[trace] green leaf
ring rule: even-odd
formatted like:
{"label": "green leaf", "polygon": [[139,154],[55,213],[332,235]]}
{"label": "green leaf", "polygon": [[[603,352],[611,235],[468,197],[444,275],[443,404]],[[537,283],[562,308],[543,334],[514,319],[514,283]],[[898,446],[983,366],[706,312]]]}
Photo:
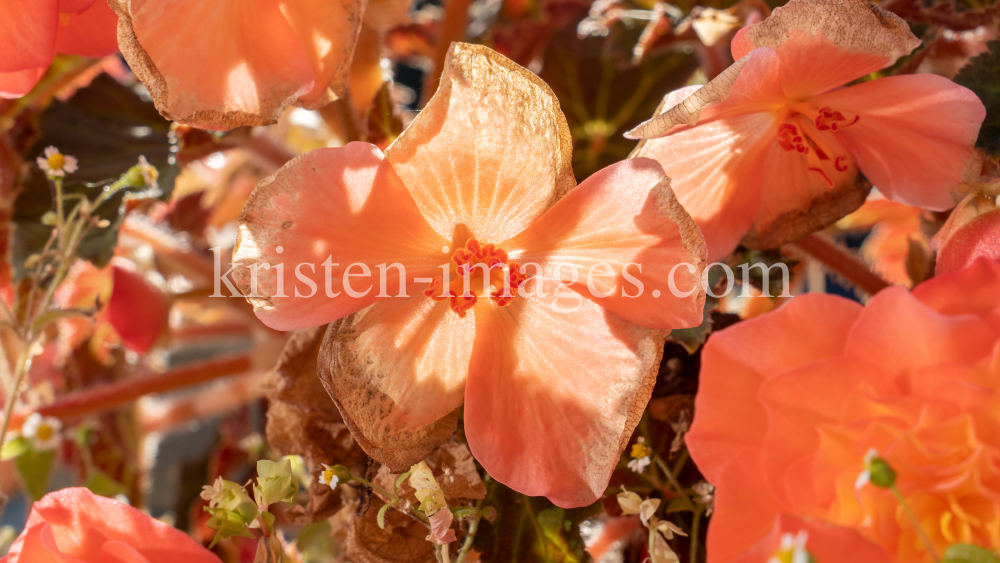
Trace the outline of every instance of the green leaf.
{"label": "green leaf", "polygon": [[974,58],[964,67],[954,79],[956,83],[972,90],[981,100],[986,108],[986,116],[975,145],[994,157],[1000,156],[1000,42],[992,41],[987,44],[989,51]]}
{"label": "green leaf", "polygon": [[[56,146],[64,154],[77,157],[80,170],[67,176],[64,185],[64,193],[82,195],[92,200],[101,192],[103,185],[115,180],[137,163],[140,156],[144,156],[160,172],[158,182],[162,198],[169,197],[177,171],[172,161],[170,123],[161,117],[151,102],[145,101],[131,89],[122,85],[107,75],[100,75],[87,87],[80,90],[66,102],[54,101],[37,120],[41,137],[25,154],[28,172],[22,182],[23,190],[15,202],[11,248],[15,279],[20,279],[30,272],[22,267],[27,257],[40,251],[49,237],[52,227],[42,223],[42,217],[54,208],[53,191],[44,174],[34,163],[34,159],[48,146]],[[128,188],[117,193],[98,209],[98,217],[109,222],[109,227],[91,229],[81,244],[80,255],[101,268],[111,259],[123,213],[123,204],[126,194],[140,192],[143,188]],[[67,212],[77,203],[70,199]]]}
{"label": "green leaf", "polygon": [[102,496],[112,498],[118,495],[125,493],[125,488],[106,474],[98,469],[94,469],[91,473],[90,478],[85,485],[92,493]]}
{"label": "green leaf", "polygon": [[0,451],[0,460],[4,461],[18,457],[31,448],[31,442],[22,436],[19,436],[11,440],[6,441]]}
{"label": "green leaf", "polygon": [[40,500],[44,496],[52,469],[55,456],[55,452],[51,450],[45,451],[37,451],[32,447],[30,447],[17,458],[15,463],[22,482],[35,501]]}
{"label": "green leaf", "polygon": [[947,548],[944,553],[944,557],[946,562],[950,561],[956,563],[1000,563],[1000,557],[995,551],[971,544],[956,544]]}

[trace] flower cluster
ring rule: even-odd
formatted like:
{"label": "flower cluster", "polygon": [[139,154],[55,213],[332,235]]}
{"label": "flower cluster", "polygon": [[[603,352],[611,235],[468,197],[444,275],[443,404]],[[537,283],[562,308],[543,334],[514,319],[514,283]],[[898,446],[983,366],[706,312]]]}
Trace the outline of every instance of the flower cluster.
{"label": "flower cluster", "polygon": [[816,519],[853,530],[897,561],[923,561],[930,556],[920,535],[926,535],[937,554],[958,542],[1000,548],[996,530],[1000,520],[997,425],[1000,387],[995,356],[1000,344],[993,317],[1000,298],[1000,264],[981,260],[967,270],[937,277],[917,287],[912,294],[900,286],[884,290],[863,306],[843,298],[821,295],[802,295],[776,311],[713,335],[705,347],[696,415],[686,442],[700,469],[717,487],[709,548],[721,562],[734,558],[764,537],[781,514]]}

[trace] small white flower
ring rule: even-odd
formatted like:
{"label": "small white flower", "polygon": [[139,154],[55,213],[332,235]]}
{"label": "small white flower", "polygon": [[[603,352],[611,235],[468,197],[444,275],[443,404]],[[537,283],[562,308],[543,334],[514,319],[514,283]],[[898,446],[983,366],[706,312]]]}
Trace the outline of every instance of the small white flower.
{"label": "small white flower", "polygon": [[335,491],[339,483],[339,477],[334,472],[331,467],[323,463],[324,470],[320,473],[319,480],[321,484],[328,486]]}
{"label": "small white flower", "polygon": [[651,458],[648,456],[644,456],[644,457],[633,459],[627,463],[627,467],[634,472],[639,474],[643,473],[645,469],[649,466],[651,462]]}
{"label": "small white flower", "polygon": [[32,441],[35,450],[40,451],[45,451],[52,450],[59,446],[61,440],[60,431],[62,426],[60,420],[54,417],[44,417],[37,412],[31,414],[24,423],[22,427],[22,435],[26,438]]}
{"label": "small white flower", "polygon": [[767,563],[809,563],[810,557],[806,547],[808,539],[808,531],[804,530],[800,530],[794,537],[791,533],[786,533],[782,535],[778,551],[769,559]]}
{"label": "small white flower", "polygon": [[877,449],[871,448],[866,454],[864,458],[864,469],[858,476],[855,483],[855,489],[859,490],[869,483],[871,479],[871,462],[879,456]]}
{"label": "small white flower", "polygon": [[54,146],[49,146],[44,151],[44,156],[37,157],[36,162],[41,169],[51,178],[64,176],[68,173],[75,173],[78,169],[78,163],[76,158],[68,155],[64,155]]}

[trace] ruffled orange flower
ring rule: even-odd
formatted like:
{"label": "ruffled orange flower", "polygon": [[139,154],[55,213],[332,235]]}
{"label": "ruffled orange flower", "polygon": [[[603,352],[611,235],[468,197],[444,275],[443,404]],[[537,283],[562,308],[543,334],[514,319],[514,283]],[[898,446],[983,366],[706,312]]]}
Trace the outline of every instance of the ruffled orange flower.
{"label": "ruffled orange flower", "polygon": [[952,543],[972,543],[995,549],[1000,548],[1000,322],[1000,264],[982,260],[968,270],[931,279],[910,292],[898,285],[879,292],[865,305],[822,293],[799,296],[778,310],[713,334],[704,349],[694,422],[686,440],[692,456],[707,479],[716,485],[715,509],[708,535],[709,563],[735,561],[767,533],[779,513],[811,518],[853,529],[883,549],[896,563],[932,561],[911,521],[889,490],[857,483],[872,448],[897,471],[896,485],[939,554]]}
{"label": "ruffled orange flower", "polygon": [[67,488],[48,494],[33,505],[25,528],[0,563],[175,563],[181,561],[188,563],[222,563],[218,557],[181,531],[159,521],[128,505],[111,499],[98,496],[83,488]]}
{"label": "ruffled orange flower", "polygon": [[[585,506],[601,495],[650,395],[667,329],[700,324],[704,294],[698,283],[706,252],[697,228],[673,195],[659,165],[648,159],[635,159],[603,169],[576,187],[571,165],[571,137],[555,96],[537,76],[485,47],[454,44],[435,97],[385,153],[366,143],[316,150],[293,161],[256,188],[243,211],[233,277],[245,295],[251,292],[253,264],[284,264],[283,288],[276,268],[256,268],[258,297],[249,297],[260,320],[281,331],[314,326],[341,319],[329,326],[320,360],[320,374],[363,449],[395,471],[405,471],[454,431],[459,410],[465,402],[464,428],[472,452],[494,478],[526,494],[545,495],[561,506]],[[670,271],[677,264],[673,284],[684,297],[670,291]]]}
{"label": "ruffled orange flower", "polygon": [[104,0],[0,0],[0,98],[18,98],[31,90],[52,62],[56,53],[73,54],[97,58],[112,54],[118,50],[116,35],[117,18]]}
{"label": "ruffled orange flower", "polygon": [[119,41],[129,65],[149,91],[160,113],[168,119],[202,128],[228,130],[238,126],[273,124],[293,102],[308,107],[320,106],[344,94],[348,71],[360,29],[365,0],[255,0],[244,2],[204,2],[200,0],[110,0],[119,17]]}
{"label": "ruffled orange flower", "polygon": [[678,198],[700,226],[707,240],[711,261],[727,256],[741,240],[750,247],[772,248],[824,227],[861,205],[872,183],[891,200],[933,210],[947,210],[955,204],[952,194],[973,158],[973,144],[985,115],[985,108],[973,92],[935,75],[895,76],[840,88],[847,83],[888,66],[920,44],[902,19],[865,0],[792,0],[763,21],[740,30],[731,46],[736,63],[703,87],[692,86],[668,94],[662,105],[665,111],[628,133],[631,137],[648,139],[633,154],[656,159],[672,179]]}

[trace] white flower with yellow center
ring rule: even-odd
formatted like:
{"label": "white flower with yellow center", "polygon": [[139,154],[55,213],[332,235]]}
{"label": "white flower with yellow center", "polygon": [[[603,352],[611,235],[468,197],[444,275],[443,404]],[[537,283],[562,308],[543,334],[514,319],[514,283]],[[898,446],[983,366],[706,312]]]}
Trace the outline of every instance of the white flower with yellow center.
{"label": "white flower with yellow center", "polygon": [[323,463],[324,470],[320,473],[319,480],[321,484],[328,486],[335,491],[339,483],[339,478],[331,467]]}
{"label": "white flower with yellow center", "polygon": [[31,414],[26,420],[22,427],[22,436],[32,441],[35,451],[45,451],[52,450],[59,446],[61,439],[60,433],[61,427],[61,421],[55,417],[43,416],[36,412]]}
{"label": "white flower with yellow center", "polygon": [[628,462],[627,467],[634,472],[641,474],[650,465],[651,461],[652,450],[646,443],[645,439],[640,436],[637,441],[632,447],[630,455],[632,459]]}
{"label": "white flower with yellow center", "polygon": [[808,532],[805,530],[801,530],[794,536],[790,533],[786,533],[781,536],[779,549],[766,563],[810,563],[811,559],[809,552],[806,549],[806,544],[808,540]]}
{"label": "white flower with yellow center", "polygon": [[37,157],[36,161],[38,165],[46,174],[49,178],[62,177],[69,173],[75,173],[78,169],[78,163],[76,158],[68,155],[64,155],[54,146],[49,146],[44,151],[44,156]]}

